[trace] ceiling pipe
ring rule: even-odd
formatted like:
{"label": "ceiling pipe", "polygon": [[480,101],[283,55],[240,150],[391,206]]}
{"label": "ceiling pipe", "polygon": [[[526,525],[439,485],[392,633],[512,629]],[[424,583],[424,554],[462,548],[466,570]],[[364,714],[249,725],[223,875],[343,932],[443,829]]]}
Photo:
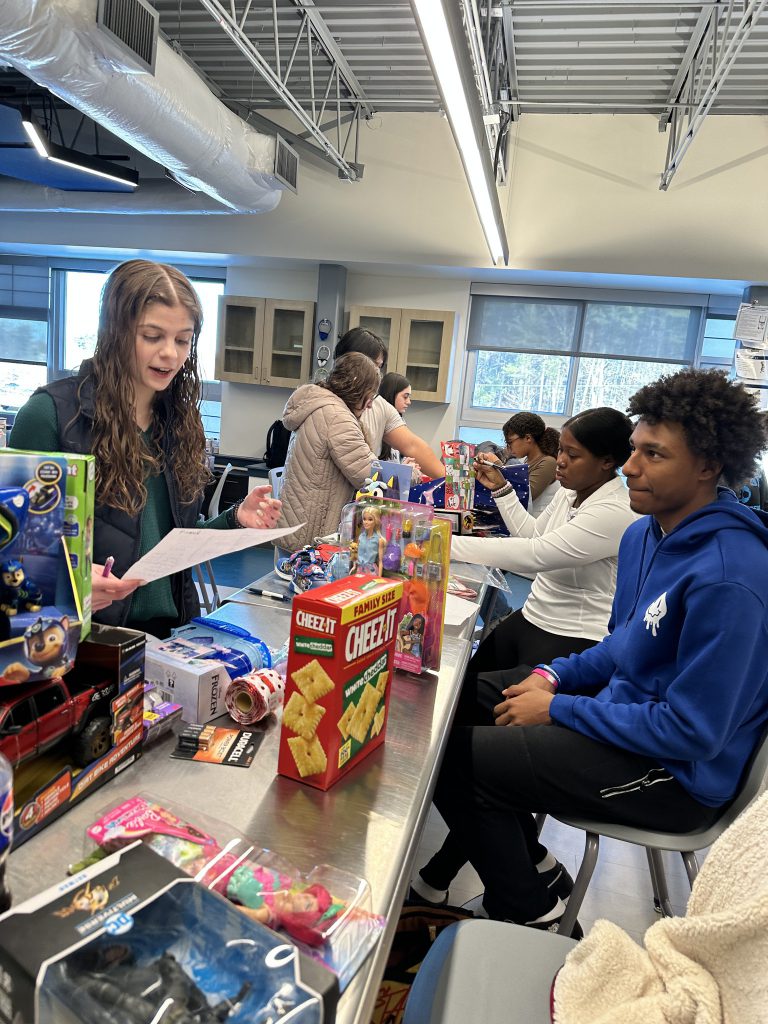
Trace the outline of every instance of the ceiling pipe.
{"label": "ceiling pipe", "polygon": [[173,173],[174,177],[218,201],[234,212],[261,213],[276,208],[282,190],[274,177],[275,139],[254,130],[218,100],[191,67],[163,39],[158,39],[154,76],[99,28],[96,21],[97,0],[2,0],[0,7],[0,61],[4,61]]}

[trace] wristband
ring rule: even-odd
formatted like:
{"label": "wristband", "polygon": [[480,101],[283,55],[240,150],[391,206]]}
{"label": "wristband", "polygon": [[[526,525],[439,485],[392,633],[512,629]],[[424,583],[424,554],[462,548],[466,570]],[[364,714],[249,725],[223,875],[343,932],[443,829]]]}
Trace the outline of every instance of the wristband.
{"label": "wristband", "polygon": [[537,674],[544,678],[556,689],[557,689],[560,683],[560,680],[556,672],[548,665],[541,664],[533,668],[532,674]]}
{"label": "wristband", "polygon": [[491,490],[491,496],[495,499],[503,497],[512,492],[514,488],[511,483],[507,482],[501,487],[495,490]]}
{"label": "wristband", "polygon": [[235,504],[228,509],[227,514],[227,525],[229,529],[240,528],[246,528],[238,521],[237,513],[244,500],[245,499],[239,499]]}

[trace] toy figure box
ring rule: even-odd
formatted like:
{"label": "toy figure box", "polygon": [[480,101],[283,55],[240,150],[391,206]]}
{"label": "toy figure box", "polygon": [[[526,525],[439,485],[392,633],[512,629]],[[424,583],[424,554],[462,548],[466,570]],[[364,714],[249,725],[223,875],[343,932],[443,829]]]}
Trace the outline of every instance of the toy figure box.
{"label": "toy figure box", "polygon": [[2,450],[0,454],[0,686],[35,682],[63,675],[71,668],[81,633],[83,611],[65,541],[65,501],[68,467],[66,457]]}
{"label": "toy figure box", "polygon": [[402,596],[402,583],[369,576],[349,577],[294,597],[278,767],[279,773],[325,790],[384,741],[399,603]]}
{"label": "toy figure box", "polygon": [[440,442],[445,470],[445,487],[444,508],[454,510],[471,510],[474,502],[475,475],[473,465],[475,445],[463,441],[454,440]]}
{"label": "toy figure box", "polygon": [[396,500],[408,501],[412,477],[412,469],[408,465],[390,461],[375,460],[373,464],[371,477],[367,478],[363,486],[356,494],[356,498],[368,497],[379,498],[385,497]]}
{"label": "toy figure box", "polygon": [[139,840],[204,886],[226,897],[242,914],[267,926],[333,971],[343,992],[378,940],[387,920],[371,911],[371,890],[366,880],[327,864],[315,864],[306,875],[274,850],[264,850],[224,822],[178,804],[142,793],[117,805],[105,809],[87,829],[86,859],[69,870],[75,871]]}
{"label": "toy figure box", "polygon": [[250,920],[222,896],[200,885],[142,843],[117,852],[0,917],[0,1020],[5,1024],[38,1024],[176,1021],[242,1023],[286,1018],[299,1024],[328,1024],[334,1019],[339,987],[333,974],[257,921]]}
{"label": "toy figure box", "polygon": [[94,525],[95,495],[95,458],[90,455],[66,454],[67,468],[64,525],[64,533],[82,610],[82,623],[81,638],[88,637],[91,626],[93,529]]}
{"label": "toy figure box", "polygon": [[347,561],[353,572],[377,574],[389,579],[402,581],[403,593],[399,609],[394,667],[416,674],[439,668],[442,648],[447,583],[449,572],[451,524],[436,517],[433,509],[417,504],[365,497],[343,508],[339,532],[340,542],[349,552]]}

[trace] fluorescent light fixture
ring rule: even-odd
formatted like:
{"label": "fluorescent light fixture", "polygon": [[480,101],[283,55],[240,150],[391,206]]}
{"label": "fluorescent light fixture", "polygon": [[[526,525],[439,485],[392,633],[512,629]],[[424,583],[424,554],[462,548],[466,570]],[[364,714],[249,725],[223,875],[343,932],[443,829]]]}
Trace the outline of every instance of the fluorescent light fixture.
{"label": "fluorescent light fixture", "polygon": [[53,163],[72,168],[111,181],[134,188],[138,187],[138,177],[135,172],[125,171],[126,176],[107,172],[96,168],[86,163],[82,157],[78,154],[78,160],[76,161],[50,155],[48,159]]}
{"label": "fluorescent light fixture", "polygon": [[423,38],[435,72],[477,211],[493,261],[497,263],[505,256],[505,246],[497,217],[498,199],[491,196],[489,178],[486,173],[473,122],[442,0],[412,0],[422,31]]}
{"label": "fluorescent light fixture", "polygon": [[29,107],[22,107],[22,125],[31,143],[37,152],[42,158],[46,159],[49,155],[45,139],[39,125],[34,118]]}

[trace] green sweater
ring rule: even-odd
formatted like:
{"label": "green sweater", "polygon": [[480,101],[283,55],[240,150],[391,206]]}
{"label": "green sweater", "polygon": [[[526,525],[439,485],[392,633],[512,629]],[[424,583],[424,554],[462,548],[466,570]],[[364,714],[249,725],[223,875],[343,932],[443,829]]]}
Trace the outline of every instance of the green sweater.
{"label": "green sweater", "polygon": [[[10,447],[26,450],[52,452],[61,451],[59,428],[53,399],[44,392],[32,396],[16,415],[9,442]],[[162,473],[147,476],[144,482],[147,489],[147,501],[141,512],[139,558],[153,548],[174,526],[167,484]],[[170,578],[165,577],[137,589],[133,596],[127,625],[147,623],[154,619],[177,619],[178,613],[172,594]],[[215,519],[200,525],[207,528],[226,529],[228,525],[225,511]],[[149,430],[142,435],[147,443],[150,439]]]}

